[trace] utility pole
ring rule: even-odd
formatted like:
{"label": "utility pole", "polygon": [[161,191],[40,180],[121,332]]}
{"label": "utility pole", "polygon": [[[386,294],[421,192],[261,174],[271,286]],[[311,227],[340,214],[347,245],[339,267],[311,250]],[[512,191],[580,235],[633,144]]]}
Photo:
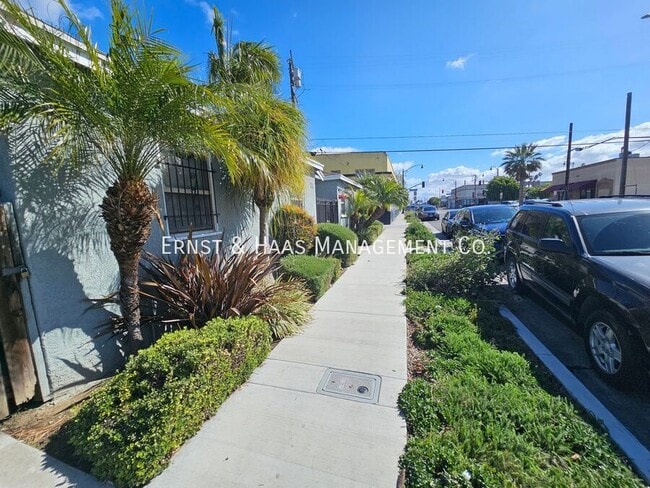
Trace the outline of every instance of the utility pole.
{"label": "utility pole", "polygon": [[289,76],[291,97],[291,101],[294,106],[298,105],[297,104],[296,88],[301,88],[302,84],[302,73],[300,69],[294,65],[293,57],[291,49],[290,54],[288,62],[289,66]]}
{"label": "utility pole", "polygon": [[631,112],[632,94],[630,91],[627,95],[625,126],[623,150],[621,168],[619,195],[625,195],[626,191],[626,179],[628,162],[629,148],[629,139]]}
{"label": "utility pole", "polygon": [[569,187],[570,175],[571,159],[572,143],[572,139],[573,123],[570,123],[569,127],[568,146],[566,161],[565,184],[565,199],[569,201]]}

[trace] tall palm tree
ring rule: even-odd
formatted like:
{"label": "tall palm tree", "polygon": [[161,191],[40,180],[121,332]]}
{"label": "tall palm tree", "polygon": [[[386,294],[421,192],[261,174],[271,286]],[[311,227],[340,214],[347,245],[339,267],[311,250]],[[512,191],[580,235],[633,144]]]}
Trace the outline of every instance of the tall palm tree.
{"label": "tall palm tree", "polygon": [[229,121],[224,125],[230,133],[246,151],[247,161],[239,175],[233,178],[236,187],[251,193],[253,202],[259,211],[259,244],[267,243],[268,225],[270,209],[279,195],[303,192],[306,170],[305,121],[299,110],[276,95],[273,90],[281,78],[280,62],[276,53],[267,44],[241,41],[229,47],[226,40],[227,35],[223,18],[215,6],[213,28],[218,52],[209,54],[209,79],[214,90],[225,95],[237,105],[235,120],[229,120],[229,114],[223,114]]}
{"label": "tall palm tree", "polygon": [[374,221],[380,218],[388,210],[393,206],[402,208],[407,205],[409,196],[408,191],[403,186],[393,179],[384,176],[372,174],[365,174],[356,179],[364,188],[355,192],[364,194],[366,196],[356,195],[351,200],[351,228],[356,232],[360,232]]}
{"label": "tall palm tree", "polygon": [[[152,219],[158,215],[158,195],[147,185],[147,178],[164,157],[161,149],[199,154],[217,153],[235,173],[238,153],[236,144],[211,112],[204,110],[206,103],[221,106],[226,102],[211,91],[189,81],[190,67],[180,60],[178,51],[154,35],[149,24],[120,0],[111,0],[110,48],[107,55],[102,54],[91,40],[88,31],[70,9],[65,0],[58,0],[78,35],[87,59],[83,66],[75,60],[60,35],[26,13],[15,0],[0,0],[0,5],[14,19],[14,25],[1,23],[0,31],[0,126],[7,128],[15,124],[28,124],[38,130],[40,139],[45,141],[46,160],[55,166],[70,165],[76,167],[95,165],[105,167],[111,171],[113,182],[107,190],[101,204],[101,211],[120,274],[119,302],[128,330],[131,353],[142,346],[137,272],[141,251],[151,232]],[[15,25],[29,35],[16,35]]]}
{"label": "tall palm tree", "polygon": [[525,185],[526,180],[530,178],[532,174],[540,170],[543,162],[545,160],[537,150],[537,145],[524,143],[507,151],[503,159],[502,165],[506,174],[516,179],[519,184],[519,204],[523,204]]}

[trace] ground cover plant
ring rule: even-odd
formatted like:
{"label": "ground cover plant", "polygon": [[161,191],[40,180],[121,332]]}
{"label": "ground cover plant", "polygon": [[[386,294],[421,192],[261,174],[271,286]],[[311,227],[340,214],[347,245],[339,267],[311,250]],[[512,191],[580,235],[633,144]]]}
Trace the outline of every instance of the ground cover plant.
{"label": "ground cover plant", "polygon": [[166,467],[173,452],[198,431],[202,424],[215,413],[224,400],[239,386],[266,357],[270,350],[270,332],[267,324],[257,317],[214,319],[201,329],[186,329],[166,334],[155,344],[130,359],[123,370],[90,396],[73,419],[66,433],[67,440],[73,447],[79,463],[90,467],[91,473],[102,480],[110,480],[118,487],[136,487],[144,485]]}
{"label": "ground cover plant", "polygon": [[341,270],[341,264],[340,260],[333,258],[303,255],[292,255],[282,258],[280,272],[283,276],[296,279],[302,281],[311,292],[314,301],[321,297],[338,277]]}
{"label": "ground cover plant", "polygon": [[411,282],[415,287],[408,287],[405,302],[407,317],[411,323],[412,341],[424,359],[423,373],[409,382],[400,395],[398,404],[406,418],[410,436],[399,465],[405,470],[407,487],[455,486],[461,487],[552,486],[622,487],[643,485],[612,446],[607,436],[583,417],[571,402],[555,388],[548,386],[555,382],[522,353],[525,348],[510,323],[499,315],[488,281],[476,289],[467,289],[464,283],[452,284],[453,293],[447,292],[448,267],[462,254],[435,255],[410,255],[407,276],[427,276]]}

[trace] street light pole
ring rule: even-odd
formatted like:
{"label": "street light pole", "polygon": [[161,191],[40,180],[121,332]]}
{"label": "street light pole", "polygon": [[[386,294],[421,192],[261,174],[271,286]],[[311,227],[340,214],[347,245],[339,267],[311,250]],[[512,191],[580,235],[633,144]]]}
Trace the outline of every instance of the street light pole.
{"label": "street light pole", "polygon": [[[417,167],[418,167],[418,165],[414,165],[410,167],[410,168],[402,170],[402,186],[405,187],[405,176],[407,172]],[[423,169],[423,164],[420,164],[418,168]]]}

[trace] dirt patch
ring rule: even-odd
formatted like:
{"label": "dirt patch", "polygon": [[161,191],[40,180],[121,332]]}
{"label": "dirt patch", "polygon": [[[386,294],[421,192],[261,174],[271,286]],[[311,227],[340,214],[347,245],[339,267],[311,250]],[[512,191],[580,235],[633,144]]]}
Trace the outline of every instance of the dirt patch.
{"label": "dirt patch", "polygon": [[59,399],[41,404],[28,404],[0,423],[0,431],[22,442],[45,452],[69,464],[79,466],[73,457],[73,453],[68,445],[65,435],[66,428],[75,411],[99,385],[98,383],[85,391]]}
{"label": "dirt patch", "polygon": [[414,342],[413,337],[417,329],[414,323],[407,319],[407,363],[408,379],[411,380],[420,377],[424,375],[427,361],[427,352],[417,347]]}

